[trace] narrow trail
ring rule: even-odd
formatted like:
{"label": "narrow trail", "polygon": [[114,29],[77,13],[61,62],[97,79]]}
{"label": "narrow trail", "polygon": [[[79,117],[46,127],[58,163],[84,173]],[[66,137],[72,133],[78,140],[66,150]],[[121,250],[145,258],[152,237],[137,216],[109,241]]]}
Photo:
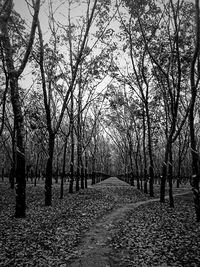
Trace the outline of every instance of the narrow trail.
{"label": "narrow trail", "polygon": [[[116,209],[104,217],[95,225],[88,231],[82,241],[78,247],[79,254],[79,258],[74,260],[75,261],[70,264],[66,266],[73,267],[115,267],[120,266],[120,259],[114,258],[113,249],[107,245],[107,241],[108,242],[112,233],[113,223],[115,224],[123,218],[127,212],[131,211],[138,207],[149,203],[156,202],[160,200],[159,198],[150,199],[145,201],[140,201],[135,203],[127,204],[121,207]],[[129,186],[129,185],[121,181],[116,178],[112,177],[103,182],[97,186],[105,185],[112,186]],[[186,192],[174,194],[174,196],[178,196],[190,193]],[[166,199],[168,198],[166,195]]]}

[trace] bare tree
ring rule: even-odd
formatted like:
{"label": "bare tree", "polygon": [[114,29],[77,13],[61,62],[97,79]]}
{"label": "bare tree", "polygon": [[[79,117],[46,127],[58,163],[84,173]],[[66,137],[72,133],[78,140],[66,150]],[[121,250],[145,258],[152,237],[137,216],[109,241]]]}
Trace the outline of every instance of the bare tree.
{"label": "bare tree", "polygon": [[14,58],[14,51],[9,35],[9,30],[8,26],[13,7],[13,0],[7,0],[3,2],[0,12],[0,37],[3,48],[3,52],[5,55],[7,73],[9,80],[9,84],[11,92],[11,99],[13,110],[16,129],[16,147],[17,145],[16,154],[16,204],[15,217],[25,217],[26,205],[26,191],[25,168],[25,156],[24,133],[24,121],[22,109],[22,104],[20,100],[19,87],[18,83],[20,75],[22,74],[27,63],[32,47],[35,35],[35,31],[37,26],[38,17],[40,5],[40,0],[35,1],[34,8],[34,13],[28,42],[25,51],[24,56],[19,67],[17,68],[15,67]]}
{"label": "bare tree", "polygon": [[[88,3],[87,16],[87,20],[85,25],[85,30],[84,34],[80,36],[79,42],[78,51],[73,51],[72,45],[71,33],[70,8],[71,0],[69,3],[69,19],[68,23],[69,31],[69,35],[68,42],[69,40],[70,71],[71,75],[70,80],[68,83],[68,87],[63,97],[63,101],[60,113],[54,124],[51,111],[51,105],[52,101],[51,97],[51,93],[49,94],[47,93],[52,91],[55,84],[54,80],[56,79],[54,73],[54,69],[56,65],[56,62],[52,61],[51,71],[51,75],[48,75],[48,79],[46,79],[45,66],[45,59],[44,55],[45,51],[42,32],[40,25],[38,25],[39,38],[40,46],[40,58],[39,63],[42,80],[42,84],[44,99],[44,103],[46,114],[47,128],[49,136],[49,140],[48,157],[46,169],[45,192],[45,205],[50,207],[52,198],[52,167],[54,148],[55,141],[55,137],[59,129],[69,101],[70,95],[73,99],[73,92],[76,85],[76,80],[78,72],[83,56],[84,51],[92,22],[96,8],[97,4],[97,0],[95,0],[90,11],[90,6]],[[55,39],[54,44],[54,53],[56,53],[56,42],[57,38],[56,33],[54,26],[54,20],[53,23],[52,33]],[[75,61],[72,58],[75,52],[76,54]],[[53,19],[53,13],[51,9],[51,15]],[[69,129],[73,132],[73,126]],[[52,4],[51,0],[49,4]]]}

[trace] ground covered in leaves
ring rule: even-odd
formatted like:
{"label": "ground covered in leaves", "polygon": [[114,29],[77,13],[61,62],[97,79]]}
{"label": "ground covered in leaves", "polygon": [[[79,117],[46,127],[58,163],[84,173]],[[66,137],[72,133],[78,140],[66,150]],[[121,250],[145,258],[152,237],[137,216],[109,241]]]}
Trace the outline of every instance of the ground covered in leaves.
{"label": "ground covered in leaves", "polygon": [[71,195],[67,193],[67,187],[64,193],[65,196],[63,200],[59,200],[59,187],[54,185],[53,192],[53,203],[52,207],[44,207],[44,188],[41,184],[35,187],[29,184],[27,187],[27,217],[24,219],[17,219],[12,217],[14,213],[15,203],[15,198],[14,191],[10,189],[8,183],[0,183],[0,266],[67,266],[66,263],[70,258],[76,257],[77,252],[76,247],[84,233],[104,215],[110,212],[115,208],[126,203],[136,202],[143,199],[147,199],[147,197],[133,188],[129,187],[114,186],[108,187],[104,186],[95,188],[90,188]]}
{"label": "ground covered in leaves", "polygon": [[200,224],[195,222],[195,216],[193,206],[192,194],[188,194],[180,197],[181,196],[175,198],[175,209],[170,208],[167,200],[165,205],[158,202],[149,203],[138,207],[128,212],[124,218],[117,222],[117,223],[112,230],[112,237],[109,242],[113,249],[114,253],[115,266],[122,267],[145,266],[171,266],[175,267],[180,266],[200,266],[200,250],[199,246],[200,242]]}
{"label": "ground covered in leaves", "polygon": [[[115,185],[111,183],[109,186],[103,183],[99,186],[91,187],[74,194],[68,194],[68,189],[65,187],[64,199],[59,200],[59,185],[54,185],[52,207],[44,207],[44,186],[40,184],[35,187],[31,184],[27,184],[27,217],[24,219],[17,219],[13,217],[15,205],[15,198],[14,191],[10,189],[8,183],[2,181],[0,184],[0,266],[56,266],[67,267],[69,261],[79,256],[78,247],[86,232],[107,214],[112,214],[113,211],[128,204],[149,199],[148,195],[145,195],[136,189],[122,184]],[[157,202],[145,204],[131,210],[114,223],[107,239],[107,246],[111,247],[114,255],[111,255],[112,266],[116,267],[145,266],[200,266],[200,250],[197,245],[200,241],[200,227],[195,221],[195,217],[191,195],[190,196],[178,197],[175,200],[176,209],[170,209],[168,203],[164,204]],[[159,189],[155,187],[155,196],[158,196]],[[177,192],[183,192],[183,188]]]}

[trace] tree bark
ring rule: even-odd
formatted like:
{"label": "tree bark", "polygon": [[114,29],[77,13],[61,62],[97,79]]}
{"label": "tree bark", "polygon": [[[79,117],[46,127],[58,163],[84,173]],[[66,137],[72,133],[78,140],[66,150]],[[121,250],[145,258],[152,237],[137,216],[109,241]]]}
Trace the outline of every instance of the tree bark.
{"label": "tree bark", "polygon": [[163,203],[165,202],[165,191],[166,179],[167,173],[168,157],[169,150],[168,147],[168,143],[165,150],[165,156],[162,168],[162,174],[161,178],[160,191],[160,202]]}
{"label": "tree bark", "polygon": [[83,162],[81,157],[81,189],[84,189],[85,183],[84,182],[85,180],[84,175],[85,175],[84,171],[84,167]]}
{"label": "tree bark", "polygon": [[148,145],[149,161],[149,165],[150,163],[149,170],[149,193],[151,197],[154,197],[154,190],[153,186],[154,182],[154,167],[153,156],[152,149],[151,126],[150,117],[149,112],[148,101],[145,101],[145,106],[147,121],[148,140]]}
{"label": "tree bark", "polygon": [[181,148],[180,150],[181,145],[180,136],[179,137],[179,141],[178,156],[178,169],[177,176],[176,187],[179,188],[180,186],[180,182],[181,168],[182,159],[181,158]]}
{"label": "tree bark", "polygon": [[35,175],[34,186],[38,185],[37,184],[38,172],[38,167],[39,163],[40,153],[37,153],[37,158],[36,162]]}
{"label": "tree bark", "polygon": [[199,183],[200,179],[199,162],[199,155],[197,149],[197,143],[195,134],[194,117],[194,110],[197,93],[197,88],[199,80],[199,75],[197,81],[195,81],[195,65],[198,59],[200,51],[200,46],[199,42],[200,38],[200,26],[199,5],[199,0],[195,0],[195,6],[196,10],[195,14],[196,18],[196,45],[193,56],[191,64],[190,74],[191,92],[190,110],[189,115],[190,140],[191,144],[192,169],[192,176],[191,183],[193,194],[194,203],[196,215],[196,218],[197,222],[200,222],[200,198]]}
{"label": "tree bark", "polygon": [[147,184],[147,164],[146,149],[146,134],[145,119],[145,111],[143,106],[142,119],[143,117],[143,141],[142,139],[143,145],[143,154],[144,170],[144,193],[148,194],[146,193],[148,193]]}
{"label": "tree bark", "polygon": [[71,142],[71,154],[70,169],[70,180],[69,189],[69,193],[73,193],[74,176],[74,142],[72,138],[73,138],[72,136],[71,140],[72,144]]}
{"label": "tree bark", "polygon": [[14,189],[15,179],[15,166],[13,162],[11,163],[11,167],[9,175],[10,188],[13,189]]}
{"label": "tree bark", "polygon": [[26,188],[25,165],[25,148],[24,139],[25,137],[24,122],[21,103],[19,92],[18,81],[19,77],[22,73],[27,63],[32,47],[35,35],[39,11],[40,4],[40,0],[36,0],[34,7],[34,12],[32,24],[28,42],[25,53],[18,70],[15,69],[13,57],[13,48],[10,41],[9,35],[8,24],[13,6],[13,0],[6,0],[2,5],[0,17],[0,21],[1,39],[3,44],[3,48],[5,55],[6,61],[6,65],[8,76],[10,82],[11,100],[13,109],[14,117],[14,122],[16,129],[16,198],[15,217],[20,218],[25,217],[26,213]]}
{"label": "tree bark", "polygon": [[[172,128],[168,137],[167,138],[167,143],[165,149],[165,156],[162,168],[162,172],[160,188],[160,202],[163,203],[165,202],[165,192],[166,180],[168,172],[168,166],[170,154],[170,152],[172,148],[172,137],[174,133],[175,129],[175,120],[172,127]],[[171,167],[172,169],[172,166]]]}
{"label": "tree bark", "polygon": [[137,185],[137,189],[140,189],[141,188],[140,183],[139,171],[138,162],[138,150],[135,154],[135,159],[136,173]]}
{"label": "tree bark", "polygon": [[96,160],[95,161],[95,156],[93,156],[92,161],[92,183],[90,184],[94,185],[96,182],[95,168],[95,164]]}
{"label": "tree bark", "polygon": [[169,197],[170,207],[173,208],[174,208],[173,190],[173,166],[172,157],[173,159],[172,154],[172,144],[169,149],[169,163],[168,174],[169,190]]}
{"label": "tree bark", "polygon": [[73,193],[74,174],[74,114],[73,116],[74,108],[73,91],[71,93],[71,105],[70,122],[70,129],[71,145],[71,151],[70,168],[70,178],[69,189],[69,193]]}
{"label": "tree bark", "polygon": [[50,135],[49,133],[49,141],[48,156],[46,168],[46,172],[45,187],[45,206],[51,206],[52,202],[52,174],[53,160],[53,156],[55,141],[55,136],[52,132]]}
{"label": "tree bark", "polygon": [[77,166],[76,181],[76,192],[78,192],[80,188],[79,182],[80,180],[80,159],[78,154]]}
{"label": "tree bark", "polygon": [[88,176],[88,172],[87,170],[88,168],[88,163],[87,154],[85,151],[85,172],[84,176],[85,182],[85,187],[86,189],[88,184],[87,183]]}
{"label": "tree bark", "polygon": [[67,143],[68,139],[66,137],[64,144],[63,159],[62,171],[61,175],[61,179],[60,192],[60,199],[63,199],[64,183],[65,169],[66,163],[66,159]]}
{"label": "tree bark", "polygon": [[131,186],[135,186],[134,181],[134,177],[133,162],[132,154],[133,152],[131,140],[129,140],[129,152],[130,166],[131,173],[130,174],[130,184]]}

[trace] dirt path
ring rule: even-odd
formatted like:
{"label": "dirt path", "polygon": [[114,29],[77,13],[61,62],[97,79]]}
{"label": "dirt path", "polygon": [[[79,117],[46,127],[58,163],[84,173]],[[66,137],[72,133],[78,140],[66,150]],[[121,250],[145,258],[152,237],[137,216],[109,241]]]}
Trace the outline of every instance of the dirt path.
{"label": "dirt path", "polygon": [[[124,217],[127,212],[133,210],[139,206],[144,205],[148,203],[159,201],[159,197],[154,199],[152,199],[135,203],[125,205],[115,210],[109,214],[105,216],[93,227],[86,234],[81,243],[78,247],[78,254],[81,256],[69,265],[69,267],[117,267],[120,259],[115,258],[115,260],[113,259],[114,255],[111,247],[108,246],[107,243],[109,240],[112,232],[113,226],[113,222],[117,223],[121,219]],[[122,185],[122,182],[126,186],[127,184],[123,182],[118,180],[119,179],[113,177],[106,180],[109,180],[101,183],[105,187],[107,183],[108,186],[118,186],[118,184]],[[174,196],[184,195],[190,193],[185,191],[184,193],[174,194]]]}

